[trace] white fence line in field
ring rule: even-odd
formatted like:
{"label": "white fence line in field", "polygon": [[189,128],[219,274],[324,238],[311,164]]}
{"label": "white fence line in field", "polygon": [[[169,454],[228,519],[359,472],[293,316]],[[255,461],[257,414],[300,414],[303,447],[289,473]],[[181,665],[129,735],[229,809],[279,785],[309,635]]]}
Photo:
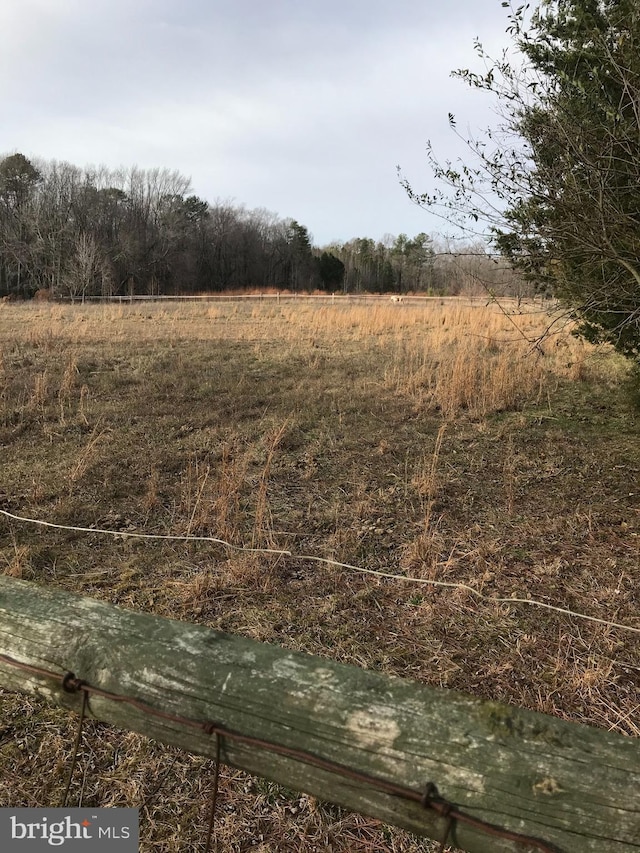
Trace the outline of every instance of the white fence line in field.
{"label": "white fence line in field", "polygon": [[224,302],[247,301],[286,301],[343,303],[360,302],[406,304],[439,303],[443,304],[449,302],[473,306],[483,306],[494,303],[522,306],[552,307],[552,302],[542,297],[521,299],[516,297],[466,296],[443,296],[403,294],[383,294],[379,295],[350,293],[346,294],[314,294],[285,292],[279,293],[226,293],[222,292],[190,295],[159,295],[141,294],[110,296],[86,296],[83,300],[77,299],[75,301],[123,304],[141,302]]}

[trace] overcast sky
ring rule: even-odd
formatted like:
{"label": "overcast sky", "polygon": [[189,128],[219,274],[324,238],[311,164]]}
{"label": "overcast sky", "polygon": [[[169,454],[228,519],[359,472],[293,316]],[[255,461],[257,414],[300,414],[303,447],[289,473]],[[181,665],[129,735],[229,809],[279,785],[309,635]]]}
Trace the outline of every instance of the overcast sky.
{"label": "overcast sky", "polygon": [[194,193],[210,201],[231,199],[250,208],[263,207],[306,224],[318,245],[359,236],[443,231],[442,223],[410,203],[397,181],[397,163],[419,191],[428,190],[431,180],[424,153],[428,138],[443,157],[462,153],[446,122],[448,112],[454,112],[461,129],[477,130],[496,122],[490,99],[449,78],[452,68],[479,67],[472,45],[476,36],[494,56],[508,44],[506,11],[497,0],[115,0],[0,0],[0,152],[87,164],[158,166],[176,169],[191,178]]}

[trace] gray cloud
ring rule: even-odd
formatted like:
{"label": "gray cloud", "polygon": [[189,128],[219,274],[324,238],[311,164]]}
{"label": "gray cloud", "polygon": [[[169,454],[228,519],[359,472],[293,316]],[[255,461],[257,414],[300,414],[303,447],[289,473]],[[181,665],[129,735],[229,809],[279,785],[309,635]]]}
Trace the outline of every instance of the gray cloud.
{"label": "gray cloud", "polygon": [[430,137],[446,157],[462,151],[447,128],[447,112],[452,111],[474,128],[494,122],[485,98],[449,78],[451,68],[474,65],[473,38],[478,35],[496,55],[504,43],[505,14],[499,3],[464,0],[430,4],[420,0],[350,0],[301,3],[297,0],[262,3],[251,0],[184,0],[179,4],[169,0],[5,0],[0,9],[0,90],[5,108],[0,133],[0,151],[20,150],[29,155],[87,163],[157,165],[175,168],[192,177],[194,191],[208,199],[232,197],[250,207],[263,206],[306,223],[318,242],[363,235],[436,230],[440,224],[408,202],[396,180],[396,162],[421,189],[428,187],[429,176],[424,155],[425,141]]}

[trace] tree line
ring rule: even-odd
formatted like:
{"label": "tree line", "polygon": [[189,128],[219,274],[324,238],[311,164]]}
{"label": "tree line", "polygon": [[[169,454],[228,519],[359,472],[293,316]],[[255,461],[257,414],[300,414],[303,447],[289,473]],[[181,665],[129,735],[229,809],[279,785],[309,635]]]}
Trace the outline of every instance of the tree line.
{"label": "tree line", "polygon": [[344,268],[344,291],[350,293],[425,293],[433,295],[493,295],[523,297],[533,295],[534,289],[514,270],[509,262],[498,254],[490,254],[486,245],[480,241],[471,241],[463,244],[432,237],[420,232],[414,239],[402,234],[397,236],[387,235],[377,242],[368,238],[356,238],[343,243],[330,244],[324,251],[339,259]]}
{"label": "tree line", "polygon": [[19,152],[0,158],[0,295],[27,298],[41,290],[54,297],[80,300],[94,296],[180,294],[237,290],[273,290],[382,293],[387,292],[473,293],[486,291],[522,295],[523,281],[503,259],[489,257],[481,243],[452,250],[423,233],[411,239],[403,234],[378,241],[362,238],[315,248],[307,227],[292,219],[284,219],[264,209],[250,210],[223,200],[210,203],[192,193],[189,179],[171,169],[109,168],[81,168],[65,162],[31,160]]}

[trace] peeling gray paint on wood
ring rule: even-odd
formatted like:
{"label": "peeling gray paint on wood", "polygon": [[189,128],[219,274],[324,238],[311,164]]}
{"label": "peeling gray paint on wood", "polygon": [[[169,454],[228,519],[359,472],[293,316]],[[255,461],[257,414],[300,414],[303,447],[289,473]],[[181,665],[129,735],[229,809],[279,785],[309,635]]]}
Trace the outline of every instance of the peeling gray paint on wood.
{"label": "peeling gray paint on wood", "polygon": [[[202,721],[213,721],[241,733],[307,752],[419,791],[430,781],[464,812],[511,830],[538,837],[569,853],[640,851],[640,741],[458,693],[440,690],[221,633],[199,626],[133,612],[60,591],[0,576],[0,652],[27,663],[61,673],[70,671],[97,688],[134,697],[160,710]],[[441,838],[445,822],[416,805],[297,761],[224,739],[221,758],[227,763],[426,836]],[[215,739],[145,715],[129,706],[92,696],[89,703],[91,715],[101,720],[207,756],[215,755]],[[63,693],[59,681],[30,676],[0,662],[0,685],[38,695],[78,711],[80,697]],[[473,853],[524,849],[458,823],[450,842]]]}

